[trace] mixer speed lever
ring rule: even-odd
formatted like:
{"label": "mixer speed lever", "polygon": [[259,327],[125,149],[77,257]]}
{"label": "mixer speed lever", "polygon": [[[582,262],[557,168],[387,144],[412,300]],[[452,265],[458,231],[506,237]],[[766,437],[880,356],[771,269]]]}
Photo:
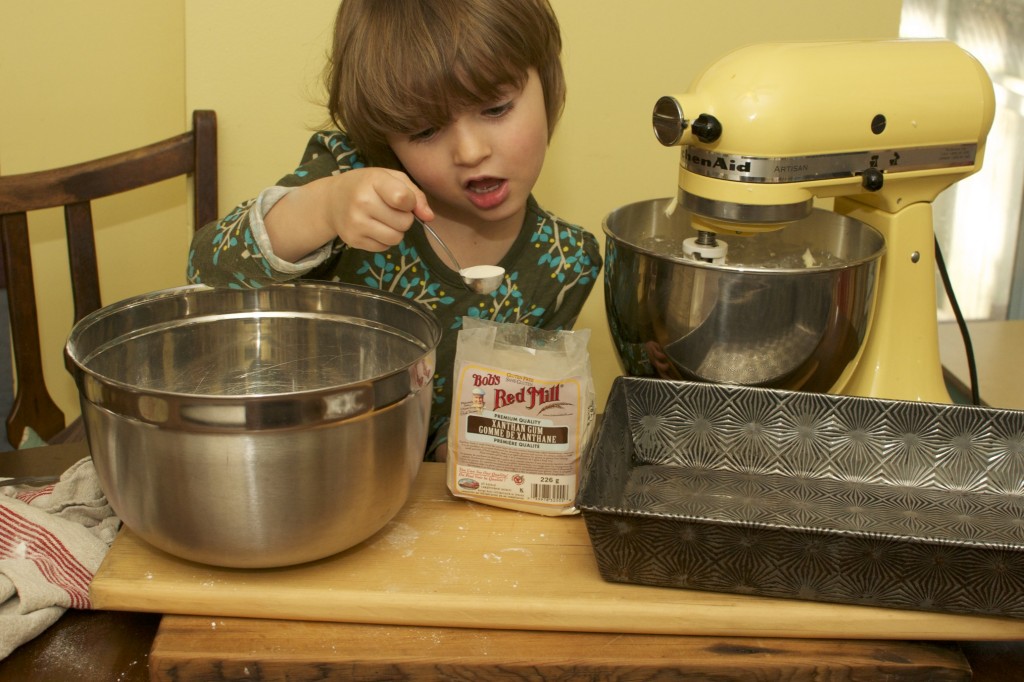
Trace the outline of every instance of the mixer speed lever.
{"label": "mixer speed lever", "polygon": [[862,179],[861,183],[863,188],[868,191],[873,192],[881,190],[884,184],[884,173],[876,168],[867,168],[862,174]]}

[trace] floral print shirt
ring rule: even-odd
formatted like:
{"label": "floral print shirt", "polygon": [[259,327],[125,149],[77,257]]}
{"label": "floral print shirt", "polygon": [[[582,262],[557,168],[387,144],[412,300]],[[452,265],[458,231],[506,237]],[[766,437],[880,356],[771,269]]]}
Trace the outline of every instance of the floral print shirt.
{"label": "floral print shirt", "polygon": [[499,264],[507,271],[503,284],[492,294],[475,294],[467,289],[458,274],[439,260],[419,225],[409,230],[401,243],[380,253],[353,249],[337,239],[297,263],[284,262],[273,254],[261,218],[288,189],[367,164],[343,132],[317,132],[309,142],[298,169],[255,198],[243,202],[221,220],[202,227],[194,235],[188,259],[188,281],[218,287],[253,288],[300,277],[356,284],[391,292],[427,306],[440,321],[443,332],[437,355],[428,454],[446,439],[451,406],[452,377],[458,331],[464,316],[535,326],[551,330],[571,329],[603,265],[595,235],[547,213],[530,197],[521,233]]}

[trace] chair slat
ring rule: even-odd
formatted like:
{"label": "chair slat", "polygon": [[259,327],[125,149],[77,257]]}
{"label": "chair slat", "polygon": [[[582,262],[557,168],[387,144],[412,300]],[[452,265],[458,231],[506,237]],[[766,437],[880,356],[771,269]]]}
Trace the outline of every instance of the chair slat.
{"label": "chair slat", "polygon": [[68,250],[74,307],[74,318],[76,322],[89,313],[99,308],[101,304],[97,258],[90,202],[78,202],[65,206],[65,218]]}
{"label": "chair slat", "polygon": [[198,110],[193,113],[193,130],[195,137],[195,166],[193,174],[194,192],[194,225],[197,229],[219,218],[217,173],[218,163],[216,137],[217,133],[215,112],[207,110]]}
{"label": "chair slat", "polygon": [[42,368],[36,299],[26,213],[0,215],[0,239],[7,278],[8,300],[12,347],[16,362],[14,372],[17,388],[11,411],[6,420],[8,441],[15,446],[20,444],[26,426],[31,426],[44,440],[52,437],[65,427],[65,416],[52,400],[46,388]]}

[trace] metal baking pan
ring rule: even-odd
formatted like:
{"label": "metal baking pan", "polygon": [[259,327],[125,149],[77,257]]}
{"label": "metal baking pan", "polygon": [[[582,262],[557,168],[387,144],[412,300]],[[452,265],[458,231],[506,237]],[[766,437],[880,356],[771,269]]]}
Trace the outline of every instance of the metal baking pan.
{"label": "metal baking pan", "polygon": [[851,397],[724,385],[622,377],[614,381],[596,443],[586,459],[577,504],[583,514],[601,575],[606,581],[942,612],[1024,617],[1024,411]]}

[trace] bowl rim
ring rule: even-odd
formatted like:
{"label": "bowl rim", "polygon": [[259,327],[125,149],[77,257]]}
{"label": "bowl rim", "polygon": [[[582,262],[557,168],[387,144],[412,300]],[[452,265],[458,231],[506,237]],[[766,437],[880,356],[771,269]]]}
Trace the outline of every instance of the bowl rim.
{"label": "bowl rim", "polygon": [[81,401],[129,418],[160,425],[187,421],[192,429],[195,424],[189,413],[220,414],[208,425],[215,430],[245,430],[280,427],[283,418],[291,426],[347,420],[389,407],[432,386],[437,350],[441,337],[440,321],[427,307],[393,293],[353,284],[314,280],[299,280],[269,285],[261,289],[278,288],[326,289],[371,297],[400,306],[424,320],[430,339],[418,339],[424,348],[417,358],[372,378],[329,386],[274,393],[224,395],[141,388],[98,372],[87,365],[93,349],[83,358],[77,343],[86,331],[106,318],[160,299],[184,297],[193,294],[243,293],[259,289],[216,288],[201,284],[191,284],[148,292],[120,300],[86,315],[73,326],[64,348],[65,366],[77,384]]}
{"label": "bowl rim", "polygon": [[[606,243],[620,245],[642,255],[675,264],[690,266],[718,272],[773,276],[811,275],[818,273],[830,273],[879,262],[887,250],[887,243],[881,232],[871,225],[855,218],[819,207],[814,207],[809,216],[796,223],[816,217],[829,216],[829,219],[845,224],[856,224],[879,242],[879,246],[874,253],[833,265],[823,265],[810,268],[791,268],[712,263],[688,258],[684,255],[656,251],[625,238],[612,229],[610,222],[627,211],[650,207],[654,215],[664,215],[671,202],[670,198],[662,197],[632,202],[618,207],[607,214],[602,221],[602,230],[606,237]],[[676,212],[689,213],[688,209],[678,206]],[[783,230],[788,229],[784,226],[777,229]]]}

